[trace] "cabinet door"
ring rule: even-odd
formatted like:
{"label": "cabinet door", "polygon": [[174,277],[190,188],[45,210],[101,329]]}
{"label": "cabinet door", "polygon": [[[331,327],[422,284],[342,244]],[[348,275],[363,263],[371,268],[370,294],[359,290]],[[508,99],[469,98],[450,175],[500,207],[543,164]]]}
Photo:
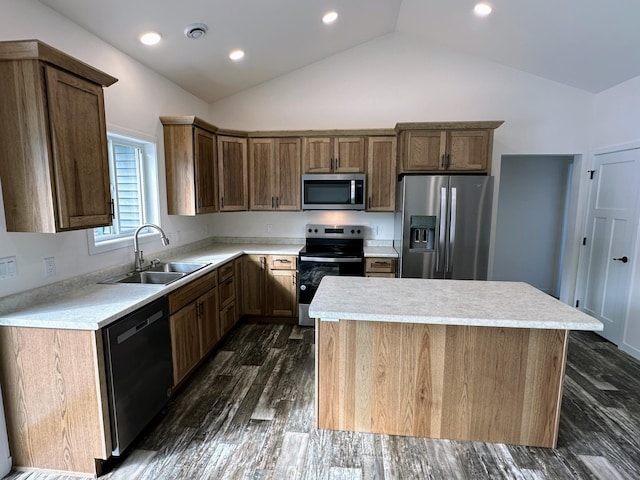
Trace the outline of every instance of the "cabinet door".
{"label": "cabinet door", "polygon": [[196,127],[194,130],[194,145],[196,192],[196,211],[198,214],[203,213],[211,213],[217,211],[217,166],[215,138],[214,135],[202,129]]}
{"label": "cabinet door", "polygon": [[220,203],[220,211],[240,211],[248,209],[248,189],[246,139],[220,136],[218,140],[219,189]]}
{"label": "cabinet door", "polygon": [[383,211],[392,212],[395,210],[396,188],[397,183],[396,178],[396,137],[369,137],[368,142],[367,185],[367,194],[368,198],[367,207],[367,211]]}
{"label": "cabinet door", "polygon": [[197,313],[197,305],[194,301],[180,310],[176,313],[170,316],[170,323],[172,350],[174,387],[195,367],[201,357],[200,352],[199,329]]}
{"label": "cabinet door", "polygon": [[274,139],[256,139],[249,139],[250,202],[250,210],[271,210],[275,209],[276,203],[276,195],[273,188],[274,182],[275,144]]}
{"label": "cabinet door", "polygon": [[264,292],[264,281],[266,262],[266,256],[254,255],[245,255],[243,259],[243,313],[249,315],[260,315],[264,314],[263,304]]}
{"label": "cabinet door", "polygon": [[297,315],[297,275],[295,270],[270,270],[269,273],[267,293],[268,303],[268,315],[287,317],[293,317]]}
{"label": "cabinet door", "polygon": [[489,154],[490,132],[486,130],[452,130],[447,132],[447,169],[453,171],[470,171],[487,170],[489,159]]}
{"label": "cabinet door", "polygon": [[275,182],[274,188],[276,197],[275,205],[277,210],[284,210],[293,211],[301,209],[301,198],[300,147],[300,139],[296,138],[281,138],[276,140],[276,153],[274,178]]}
{"label": "cabinet door", "polygon": [[218,289],[214,288],[199,298],[197,303],[198,315],[198,321],[200,345],[200,358],[204,357],[221,338],[223,333],[220,329],[218,297]]}
{"label": "cabinet door", "polygon": [[335,137],[334,171],[341,173],[364,173],[365,169],[365,146],[364,137]]}
{"label": "cabinet door", "polygon": [[220,315],[219,319],[220,327],[219,326],[222,335],[226,334],[235,324],[237,320],[235,302],[230,304],[220,311]]}
{"label": "cabinet door", "polygon": [[446,140],[446,133],[439,130],[416,130],[403,132],[403,140],[402,171],[437,171],[444,168],[444,160]]}
{"label": "cabinet door", "polygon": [[44,66],[45,74],[51,136],[51,148],[54,177],[54,188],[57,206],[57,230],[64,230],[111,225],[111,198],[103,92],[101,86],[48,66]]}
{"label": "cabinet door", "polygon": [[305,137],[303,140],[303,153],[304,173],[329,173],[332,171],[333,157],[333,143],[331,137],[325,137],[317,138]]}

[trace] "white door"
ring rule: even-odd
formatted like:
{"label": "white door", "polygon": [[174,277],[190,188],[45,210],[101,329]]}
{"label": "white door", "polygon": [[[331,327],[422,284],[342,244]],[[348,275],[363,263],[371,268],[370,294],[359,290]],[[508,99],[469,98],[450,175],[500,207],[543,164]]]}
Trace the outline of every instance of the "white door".
{"label": "white door", "polygon": [[604,325],[603,336],[617,345],[621,342],[628,302],[632,268],[632,251],[637,222],[637,206],[640,187],[640,149],[633,149],[594,155],[593,179],[590,188],[584,245],[586,249],[581,270],[582,293],[579,297],[579,309],[599,319]]}

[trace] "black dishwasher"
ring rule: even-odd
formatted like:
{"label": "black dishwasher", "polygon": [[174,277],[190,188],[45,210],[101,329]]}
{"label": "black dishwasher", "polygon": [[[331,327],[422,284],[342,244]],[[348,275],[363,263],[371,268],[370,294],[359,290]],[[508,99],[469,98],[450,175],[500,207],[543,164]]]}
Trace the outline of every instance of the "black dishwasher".
{"label": "black dishwasher", "polygon": [[171,394],[172,374],[171,346],[167,298],[163,297],[130,314],[104,329],[105,354],[113,455],[119,456],[167,403]]}

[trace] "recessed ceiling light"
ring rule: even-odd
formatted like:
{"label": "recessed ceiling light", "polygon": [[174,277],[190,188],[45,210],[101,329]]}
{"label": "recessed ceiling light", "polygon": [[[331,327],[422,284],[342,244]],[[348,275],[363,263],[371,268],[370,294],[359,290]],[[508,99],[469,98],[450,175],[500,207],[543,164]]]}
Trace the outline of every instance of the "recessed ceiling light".
{"label": "recessed ceiling light", "polygon": [[477,3],[474,8],[474,12],[477,16],[484,17],[489,15],[492,11],[492,7],[487,3]]}
{"label": "recessed ceiling light", "polygon": [[323,16],[322,21],[326,24],[330,24],[334,22],[335,22],[338,17],[338,13],[334,11],[332,11],[327,13]]}
{"label": "recessed ceiling light", "polygon": [[240,60],[245,56],[245,52],[242,50],[238,49],[231,52],[230,51],[229,57],[231,60],[238,61]]}
{"label": "recessed ceiling light", "polygon": [[160,34],[156,32],[148,32],[141,34],[139,37],[140,42],[144,44],[145,45],[154,45],[160,42],[161,38]]}

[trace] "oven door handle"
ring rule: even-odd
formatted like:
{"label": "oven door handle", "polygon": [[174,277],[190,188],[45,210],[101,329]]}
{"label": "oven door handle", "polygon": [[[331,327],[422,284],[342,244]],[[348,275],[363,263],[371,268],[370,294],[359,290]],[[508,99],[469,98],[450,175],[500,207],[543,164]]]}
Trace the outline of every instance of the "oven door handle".
{"label": "oven door handle", "polygon": [[315,257],[301,256],[300,261],[312,262],[317,263],[362,263],[364,259],[360,258],[345,258],[323,257]]}

